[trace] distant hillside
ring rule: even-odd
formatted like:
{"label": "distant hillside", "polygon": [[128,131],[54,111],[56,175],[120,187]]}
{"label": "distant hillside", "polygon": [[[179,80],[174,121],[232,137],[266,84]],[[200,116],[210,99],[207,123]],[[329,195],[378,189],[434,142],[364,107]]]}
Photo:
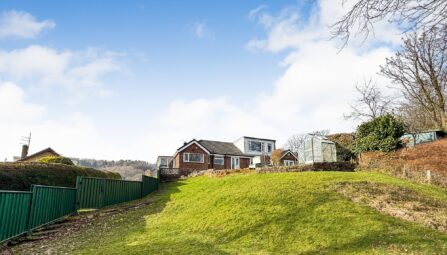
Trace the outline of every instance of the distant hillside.
{"label": "distant hillside", "polygon": [[142,175],[147,171],[151,171],[151,172],[155,170],[155,165],[145,161],[133,160],[120,160],[116,161],[112,160],[103,160],[87,159],[71,158],[71,159],[75,165],[86,167],[89,167],[102,170],[119,173],[124,179],[129,180],[140,180]]}

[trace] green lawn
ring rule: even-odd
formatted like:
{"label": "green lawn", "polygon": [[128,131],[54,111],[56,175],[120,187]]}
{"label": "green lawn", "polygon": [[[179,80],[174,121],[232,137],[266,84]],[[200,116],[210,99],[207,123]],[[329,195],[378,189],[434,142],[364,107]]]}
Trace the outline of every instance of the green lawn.
{"label": "green lawn", "polygon": [[344,182],[371,181],[401,186],[416,191],[428,199],[447,201],[447,190],[424,185],[415,184],[377,173],[305,172],[299,173],[262,174],[234,175],[220,178],[198,177],[164,185],[160,191],[153,195],[154,203],[112,218],[108,219],[74,235],[51,241],[51,251],[85,254],[291,254],[447,254],[447,233],[439,232],[415,223],[408,222],[382,214],[368,207],[353,203],[335,191],[336,183]]}

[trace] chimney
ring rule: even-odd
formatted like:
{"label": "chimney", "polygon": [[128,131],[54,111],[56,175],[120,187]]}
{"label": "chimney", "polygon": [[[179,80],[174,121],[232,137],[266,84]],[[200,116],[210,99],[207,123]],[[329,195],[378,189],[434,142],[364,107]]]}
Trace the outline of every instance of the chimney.
{"label": "chimney", "polygon": [[22,145],[21,159],[25,158],[28,154],[28,152],[29,146],[24,144],[25,145]]}

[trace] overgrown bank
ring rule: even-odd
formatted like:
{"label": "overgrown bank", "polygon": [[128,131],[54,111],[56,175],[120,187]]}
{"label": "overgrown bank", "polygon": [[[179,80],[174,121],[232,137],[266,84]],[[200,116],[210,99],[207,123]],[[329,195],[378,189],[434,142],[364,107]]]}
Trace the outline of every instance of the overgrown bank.
{"label": "overgrown bank", "polygon": [[29,190],[32,184],[53,186],[74,187],[76,186],[76,177],[79,176],[95,177],[117,179],[121,179],[120,175],[116,173],[102,171],[91,168],[86,168],[69,165],[45,163],[27,162],[21,163],[0,163],[0,190],[10,190],[25,191]]}
{"label": "overgrown bank", "polygon": [[387,153],[377,152],[372,152],[362,153],[359,158],[359,165],[361,169],[370,170],[378,170],[399,177],[422,183],[429,183],[443,187],[447,187],[447,139],[443,139],[435,142],[418,145],[412,148],[405,148],[392,152]]}

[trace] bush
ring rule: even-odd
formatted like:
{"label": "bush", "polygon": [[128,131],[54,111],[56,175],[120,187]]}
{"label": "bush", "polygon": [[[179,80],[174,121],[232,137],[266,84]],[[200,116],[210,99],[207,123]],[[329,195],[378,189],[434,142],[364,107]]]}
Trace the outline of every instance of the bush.
{"label": "bush", "polygon": [[336,134],[328,135],[327,138],[331,141],[335,143],[336,147],[337,157],[337,161],[339,162],[346,161],[350,161],[355,155],[354,149],[355,144],[354,139],[354,134],[350,133],[340,133]]}
{"label": "bush", "polygon": [[10,190],[25,191],[29,190],[32,184],[53,186],[72,187],[76,187],[76,176],[96,177],[100,178],[121,179],[121,177],[118,173],[102,171],[91,168],[86,168],[70,165],[46,163],[34,162],[18,162],[16,163],[0,163],[0,190]]}
{"label": "bush", "polygon": [[362,124],[358,127],[356,132],[355,147],[355,152],[359,153],[367,151],[377,151],[388,152],[394,150],[399,147],[400,143],[400,139],[399,138],[403,135],[405,130],[403,122],[399,119],[390,114],[386,114],[369,121]]}
{"label": "bush", "polygon": [[61,156],[49,156],[41,158],[38,162],[47,163],[56,163],[68,165],[74,165],[70,158],[65,157]]}

